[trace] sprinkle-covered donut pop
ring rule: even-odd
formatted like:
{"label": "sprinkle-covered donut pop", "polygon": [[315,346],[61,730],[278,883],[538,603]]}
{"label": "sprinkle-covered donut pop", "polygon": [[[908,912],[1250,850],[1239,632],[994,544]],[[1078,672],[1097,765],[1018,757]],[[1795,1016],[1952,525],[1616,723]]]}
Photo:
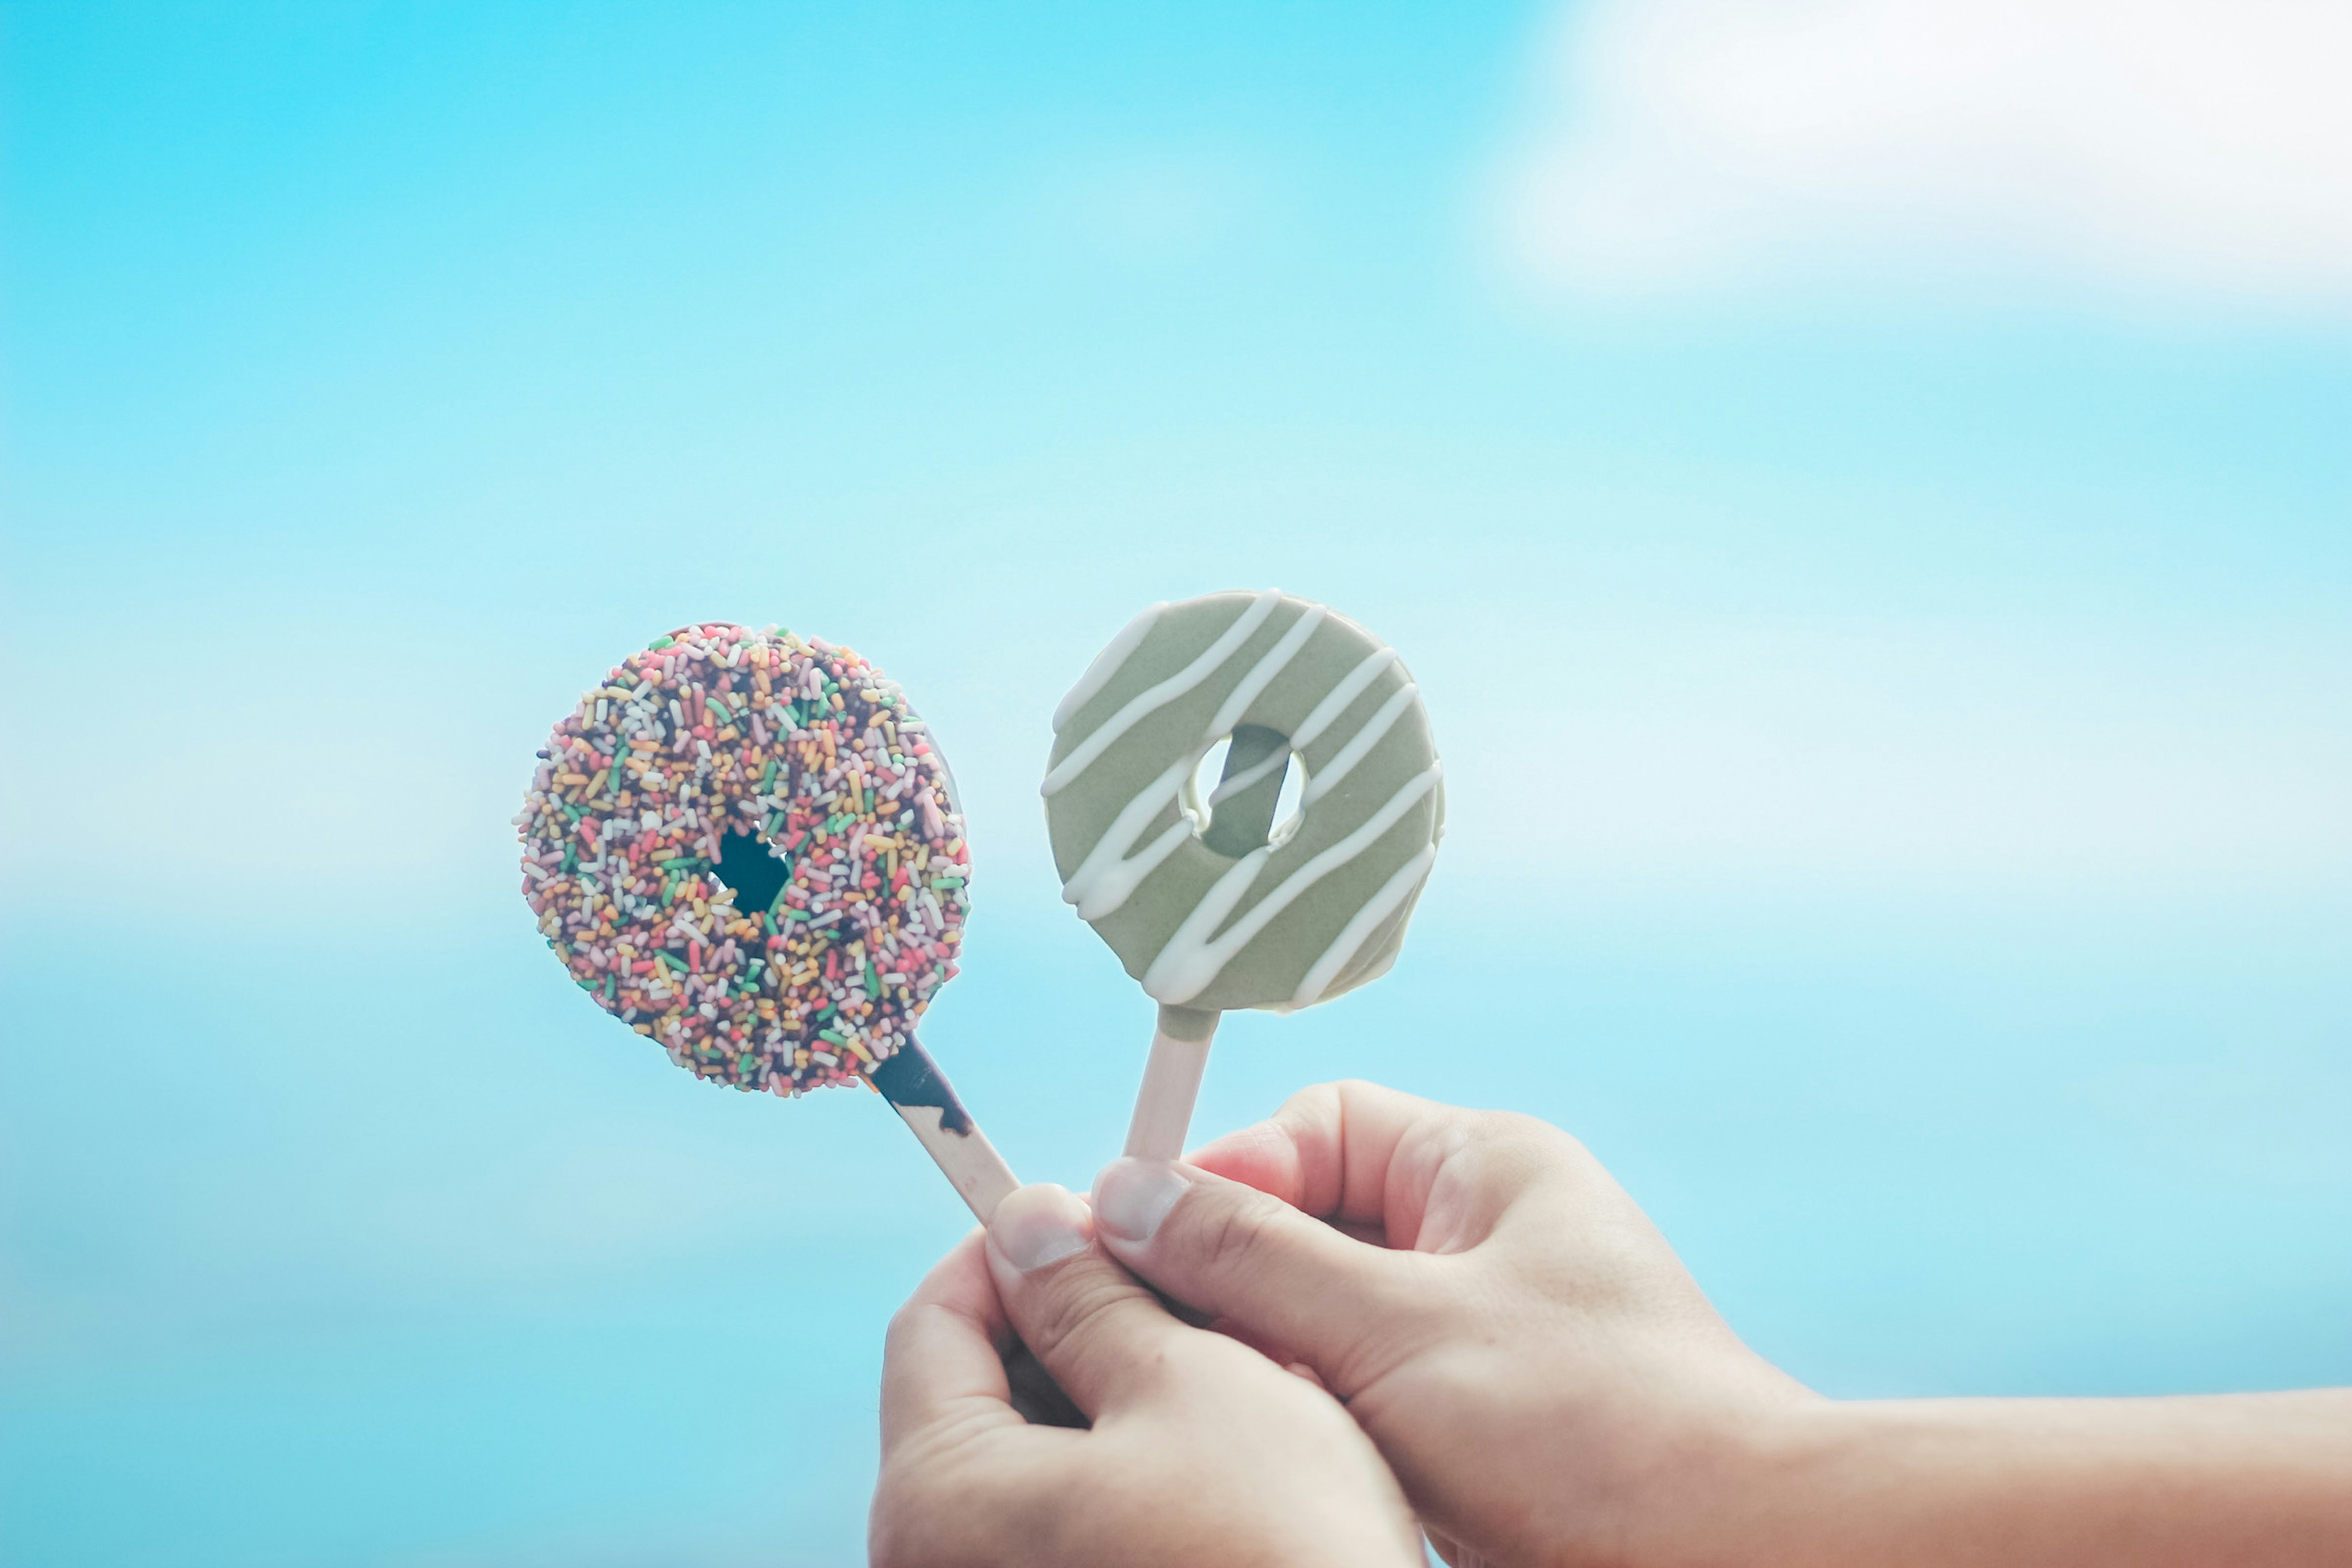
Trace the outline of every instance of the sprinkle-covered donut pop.
{"label": "sprinkle-covered donut pop", "polygon": [[[1160,1006],[1160,1022],[1128,1152],[1169,1159],[1178,1152],[1218,1011],[1236,1007],[1303,1008],[1377,977],[1393,962],[1443,833],[1443,774],[1416,686],[1393,649],[1327,606],[1274,592],[1218,594],[1148,609],[1117,637],[1062,702],[1043,795],[1063,892]],[[1229,742],[1222,780],[1203,800],[1193,789],[1194,772],[1219,742]],[[1296,762],[1304,779],[1296,813],[1276,822],[1286,766]]]}
{"label": "sprinkle-covered donut pop", "polygon": [[704,1079],[786,1096],[864,1077],[891,1097],[919,1132],[945,1131],[948,1152],[1003,1170],[915,1041],[914,1028],[935,990],[951,975],[968,900],[969,858],[948,772],[899,688],[850,650],[782,631],[712,623],[682,628],[624,660],[554,728],[516,824],[523,842],[523,891],[551,947],[593,1000]]}

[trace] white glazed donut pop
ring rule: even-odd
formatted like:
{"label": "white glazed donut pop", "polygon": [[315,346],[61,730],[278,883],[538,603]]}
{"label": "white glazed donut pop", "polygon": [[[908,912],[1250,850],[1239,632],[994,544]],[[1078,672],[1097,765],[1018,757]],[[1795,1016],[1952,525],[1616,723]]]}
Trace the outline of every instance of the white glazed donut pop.
{"label": "white glazed donut pop", "polygon": [[[1240,1006],[1293,1011],[1375,979],[1392,963],[1443,833],[1443,776],[1416,686],[1393,649],[1324,605],[1271,591],[1225,593],[1151,606],[1120,632],[1062,702],[1043,794],[1063,892],[1160,1006],[1160,1024],[1126,1152],[1139,1158],[1174,1158],[1181,1146],[1218,1012]],[[1203,801],[1192,785],[1196,768],[1220,741],[1230,741],[1222,780]],[[1295,756],[1305,775],[1297,813],[1275,823],[1286,765]]]}

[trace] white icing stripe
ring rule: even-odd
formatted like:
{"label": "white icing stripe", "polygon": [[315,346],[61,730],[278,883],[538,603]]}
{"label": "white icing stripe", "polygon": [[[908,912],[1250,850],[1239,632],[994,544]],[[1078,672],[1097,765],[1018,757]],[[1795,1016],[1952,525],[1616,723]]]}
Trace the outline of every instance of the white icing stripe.
{"label": "white icing stripe", "polygon": [[1245,675],[1211,721],[1203,738],[1211,742],[1225,736],[1264,689],[1288,665],[1328,614],[1328,607],[1318,604],[1307,606],[1275,647]]}
{"label": "white icing stripe", "polygon": [[1072,782],[1134,725],[1161,707],[1189,692],[1224,664],[1270,615],[1282,597],[1278,589],[1262,592],[1224,633],[1184,669],[1140,693],[1085,740],[1047,773],[1040,793],[1050,797]]}
{"label": "white icing stripe", "polygon": [[1408,682],[1391,696],[1323,770],[1313,774],[1301,795],[1299,810],[1303,811],[1342,780],[1391,730],[1417,697],[1417,685]]}
{"label": "white icing stripe", "polygon": [[1332,944],[1308,969],[1290,1001],[1292,1008],[1304,1008],[1319,1001],[1342,969],[1379,926],[1421,886],[1433,862],[1437,847],[1433,843],[1402,866],[1370,901],[1357,912]]}
{"label": "white icing stripe", "polygon": [[1109,682],[1139,645],[1169,605],[1164,601],[1153,604],[1132,619],[1097,657],[1079,679],[1058,704],[1052,717],[1052,731],[1057,735],[1077,710]]}
{"label": "white icing stripe", "polygon": [[1398,658],[1394,649],[1384,647],[1364,659],[1318,703],[1290,740],[1294,750],[1303,751],[1360,695],[1376,678]]}
{"label": "white icing stripe", "polygon": [[1206,804],[1211,807],[1256,784],[1289,760],[1290,752],[1286,747],[1277,747],[1272,753],[1242,773],[1222,780],[1207,797]]}
{"label": "white icing stripe", "polygon": [[1238,902],[1273,852],[1270,846],[1254,851],[1218,880],[1199,906],[1184,920],[1147,970],[1141,984],[1153,999],[1172,1005],[1184,1005],[1213,983],[1232,958],[1288,905],[1323,878],[1358,857],[1438,785],[1443,765],[1434,763],[1405,784],[1361,826],[1307,861],[1227,930],[1213,937],[1210,936]]}
{"label": "white icing stripe", "polygon": [[1198,761],[1189,755],[1129,801],[1065,884],[1062,897],[1090,922],[1115,910],[1194,831],[1191,820],[1180,813],[1179,819],[1139,855],[1129,858],[1129,851]]}
{"label": "white icing stripe", "polygon": [[[1162,1000],[1160,987],[1182,982],[1185,963],[1197,963],[1211,948],[1210,936],[1225,921],[1275,851],[1270,844],[1253,850],[1223,874],[1179,926],[1148,968],[1142,984],[1148,994]],[[1214,975],[1213,969],[1209,976],[1184,991],[1184,1001],[1198,994]]]}

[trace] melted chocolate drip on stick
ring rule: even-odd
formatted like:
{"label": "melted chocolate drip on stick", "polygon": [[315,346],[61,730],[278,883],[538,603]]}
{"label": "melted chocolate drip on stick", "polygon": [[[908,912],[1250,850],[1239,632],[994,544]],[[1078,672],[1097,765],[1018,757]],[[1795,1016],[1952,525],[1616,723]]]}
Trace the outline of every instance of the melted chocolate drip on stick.
{"label": "melted chocolate drip on stick", "polygon": [[906,1046],[871,1070],[868,1079],[895,1107],[930,1107],[940,1110],[941,1131],[967,1136],[973,1131],[973,1122],[945,1077],[923,1047],[910,1037]]}

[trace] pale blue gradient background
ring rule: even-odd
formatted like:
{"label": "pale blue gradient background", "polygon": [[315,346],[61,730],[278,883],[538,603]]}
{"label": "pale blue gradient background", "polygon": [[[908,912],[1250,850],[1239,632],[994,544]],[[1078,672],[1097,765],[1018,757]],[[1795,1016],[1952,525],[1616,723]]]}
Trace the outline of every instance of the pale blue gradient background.
{"label": "pale blue gradient background", "polygon": [[1021,1171],[1080,1185],[1116,1146],[1149,1018],[1139,994],[1056,898],[1034,792],[1053,700],[1146,600],[1268,582],[1331,601],[1395,641],[1420,676],[1449,765],[1454,829],[1402,964],[1374,990],[1304,1016],[1233,1020],[1213,1063],[1199,1127],[1238,1125],[1301,1084],[1345,1073],[1549,1116],[1584,1137],[1652,1211],[1738,1330],[1798,1375],[1836,1394],[2199,1391],[2352,1379],[2352,335],[2330,319],[2096,309],[2075,293],[1842,303],[1831,290],[1582,309],[1516,288],[1480,236],[1538,18],[1514,6],[1231,5],[1160,20],[1082,9],[247,5],[212,9],[3,6],[5,924],[0,940],[0,1559],[28,1564],[697,1564],[858,1561],[883,1321],[966,1220],[892,1117],[851,1092],[786,1105],[698,1087],[564,984],[518,900],[509,826],[544,727],[617,655],[685,618],[775,619],[856,645],[904,681],[945,742],[969,797],[979,869],[967,963],[925,1033]]}

